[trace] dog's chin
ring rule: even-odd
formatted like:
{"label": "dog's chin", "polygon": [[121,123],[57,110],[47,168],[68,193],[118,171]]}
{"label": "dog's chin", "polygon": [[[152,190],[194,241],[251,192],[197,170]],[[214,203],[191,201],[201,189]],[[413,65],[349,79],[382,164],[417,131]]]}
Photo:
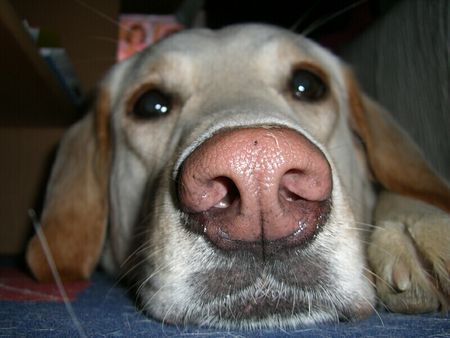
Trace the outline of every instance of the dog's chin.
{"label": "dog's chin", "polygon": [[[252,286],[239,292],[205,302],[199,299],[193,299],[183,304],[169,304],[171,302],[147,304],[144,310],[148,315],[166,324],[179,325],[192,325],[204,327],[213,327],[223,329],[262,329],[279,328],[284,329],[306,327],[324,323],[360,320],[366,318],[372,311],[372,307],[366,300],[360,299],[344,304],[339,299],[330,297],[328,293],[310,293],[303,290],[287,287],[279,283],[279,288],[275,291],[271,288],[261,289],[259,281]],[[154,301],[159,297],[149,294]]]}
{"label": "dog's chin", "polygon": [[[166,323],[178,325],[194,325],[230,329],[295,328],[308,326],[326,322],[352,321],[367,317],[373,310],[373,293],[360,290],[348,291],[330,274],[327,261],[314,259],[314,264],[302,254],[288,260],[267,262],[263,265],[255,263],[250,256],[241,260],[239,266],[218,267],[207,271],[193,273],[182,282],[178,280],[171,286],[156,279],[147,283],[140,293],[143,310],[152,317]],[[185,284],[181,289],[178,283]],[[182,288],[186,292],[179,292]]]}

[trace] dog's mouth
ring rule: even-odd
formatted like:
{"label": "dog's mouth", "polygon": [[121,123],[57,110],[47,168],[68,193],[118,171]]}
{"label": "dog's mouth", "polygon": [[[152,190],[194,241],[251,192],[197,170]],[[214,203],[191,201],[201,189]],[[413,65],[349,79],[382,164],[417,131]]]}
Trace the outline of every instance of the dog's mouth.
{"label": "dog's mouth", "polygon": [[334,197],[334,185],[331,165],[323,152],[304,136],[292,129],[274,128],[247,128],[221,131],[205,141],[187,156],[181,164],[174,178],[174,220],[177,226],[163,239],[170,240],[163,255],[143,278],[146,291],[141,293],[147,312],[155,317],[174,324],[182,323],[220,327],[246,328],[306,325],[325,321],[358,318],[372,305],[363,295],[371,296],[360,276],[363,262],[356,258],[348,274],[344,262],[352,255],[359,255],[361,247],[357,241],[349,244],[337,237],[341,222],[336,213],[340,205]]}
{"label": "dog's mouth", "polygon": [[[290,326],[307,325],[327,321],[345,321],[362,318],[368,314],[367,306],[363,304],[342,305],[338,296],[332,294],[324,295],[324,290],[336,288],[335,281],[326,274],[326,262],[317,262],[312,266],[307,262],[303,265],[291,266],[289,261],[279,268],[275,262],[272,264],[258,267],[240,266],[229,268],[220,268],[196,274],[191,283],[196,285],[196,297],[193,303],[185,304],[186,308],[178,313],[165,314],[165,321],[174,324],[181,322],[219,327],[261,328],[275,325]],[[287,269],[292,272],[286,274]]]}
{"label": "dog's mouth", "polygon": [[[146,309],[150,315],[169,323],[177,324],[181,323],[228,328],[296,327],[328,321],[338,321],[365,318],[372,310],[372,295],[360,281],[361,266],[359,260],[355,260],[356,268],[349,266],[350,273],[341,263],[340,250],[339,246],[345,241],[337,239],[339,229],[335,220],[334,208],[330,198],[321,202],[320,215],[314,218],[314,233],[304,241],[299,241],[294,238],[290,246],[288,242],[289,236],[269,242],[262,236],[258,241],[233,243],[224,249],[217,245],[218,240],[212,241],[201,231],[209,224],[201,223],[186,212],[178,211],[179,224],[185,231],[179,233],[186,241],[183,245],[185,257],[179,260],[177,250],[170,249],[164,262],[173,261],[179,264],[175,270],[171,265],[159,267],[155,266],[143,276],[146,292],[141,292]],[[357,281],[349,280],[347,275],[355,277]],[[345,244],[352,249],[353,243]]]}
{"label": "dog's mouth", "polygon": [[[168,285],[164,284],[163,288],[173,288],[181,282],[187,287],[188,292],[178,301],[172,299],[173,295],[161,296],[161,282],[148,283],[148,292],[143,293],[149,314],[168,323],[176,324],[180,323],[228,328],[259,328],[279,326],[284,327],[295,327],[316,324],[321,322],[358,320],[367,317],[372,311],[371,301],[357,290],[345,290],[339,278],[333,271],[332,249],[327,248],[319,243],[315,242],[309,248],[302,250],[294,248],[284,257],[269,258],[263,261],[256,259],[252,252],[239,252],[239,256],[216,252],[205,260],[213,260],[208,268],[204,265]],[[154,280],[154,273],[150,279]]]}
{"label": "dog's mouth", "polygon": [[[227,251],[234,255],[240,251],[250,252],[255,255],[256,259],[261,260],[283,257],[290,254],[292,248],[303,249],[316,239],[327,222],[329,218],[332,206],[331,199],[318,202],[312,202],[301,200],[295,201],[297,208],[297,216],[295,222],[298,226],[292,230],[293,232],[284,237],[273,240],[267,240],[264,236],[264,227],[270,227],[270,224],[261,219],[261,224],[253,226],[256,228],[261,227],[260,237],[252,241],[237,240],[232,238],[227,231],[228,226],[222,224],[223,218],[220,214],[224,212],[221,209],[198,213],[185,213],[183,219],[184,227],[197,234],[202,235],[207,239],[210,244],[219,250]],[[233,220],[224,219],[231,225]],[[231,213],[227,209],[226,213]]]}
{"label": "dog's mouth", "polygon": [[208,308],[209,314],[228,322],[258,321],[273,317],[287,318],[301,314],[319,312],[332,307],[327,298],[314,298],[322,289],[332,287],[333,282],[327,273],[329,262],[314,255],[306,250],[292,249],[290,253],[286,252],[284,257],[266,257],[265,261],[255,258],[252,252],[244,253],[240,252],[239,256],[229,257],[216,268],[202,272],[197,272],[192,278],[200,291],[198,295],[200,301]]}

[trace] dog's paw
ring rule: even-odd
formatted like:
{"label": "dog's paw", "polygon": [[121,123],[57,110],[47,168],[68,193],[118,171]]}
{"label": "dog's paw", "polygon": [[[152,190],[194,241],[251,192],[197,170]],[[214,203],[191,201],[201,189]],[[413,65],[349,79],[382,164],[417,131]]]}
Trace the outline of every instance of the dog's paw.
{"label": "dog's paw", "polygon": [[390,310],[395,312],[412,313],[431,312],[439,309],[446,311],[450,296],[450,217],[441,210],[419,201],[390,193],[383,193],[377,206],[375,217],[376,227],[373,231],[368,249],[368,259],[376,279],[377,292],[381,302]]}

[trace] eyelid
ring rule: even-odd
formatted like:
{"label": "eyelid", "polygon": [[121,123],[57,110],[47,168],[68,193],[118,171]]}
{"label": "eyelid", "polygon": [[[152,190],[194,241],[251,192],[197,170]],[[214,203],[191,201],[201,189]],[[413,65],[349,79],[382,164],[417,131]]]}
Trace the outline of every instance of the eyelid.
{"label": "eyelid", "polygon": [[330,84],[328,73],[320,66],[315,63],[308,61],[301,61],[303,62],[294,63],[291,68],[291,74],[298,70],[305,70],[315,74],[316,75],[328,86],[329,82]]}

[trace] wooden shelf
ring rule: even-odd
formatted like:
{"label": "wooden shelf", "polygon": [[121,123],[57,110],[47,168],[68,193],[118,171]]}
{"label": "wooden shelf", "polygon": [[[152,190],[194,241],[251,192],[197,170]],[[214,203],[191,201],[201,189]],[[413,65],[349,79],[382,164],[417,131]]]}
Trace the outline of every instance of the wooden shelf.
{"label": "wooden shelf", "polygon": [[4,126],[13,125],[28,126],[66,126],[74,122],[79,116],[75,108],[71,103],[68,96],[63,90],[45,62],[41,57],[31,38],[25,30],[21,21],[7,1],[0,1],[0,43],[2,50],[0,54],[0,102],[0,125]]}

